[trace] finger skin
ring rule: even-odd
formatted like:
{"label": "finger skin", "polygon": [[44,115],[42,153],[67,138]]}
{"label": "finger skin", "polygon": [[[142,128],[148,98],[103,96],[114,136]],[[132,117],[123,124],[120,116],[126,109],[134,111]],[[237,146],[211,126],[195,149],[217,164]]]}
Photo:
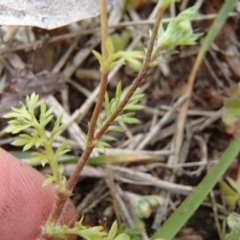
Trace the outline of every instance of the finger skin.
{"label": "finger skin", "polygon": [[[41,228],[48,218],[53,208],[55,201],[54,186],[50,185],[44,188],[41,186],[45,178],[41,173],[22,162],[18,159],[1,148],[0,149],[0,239],[11,240],[34,240],[39,238],[41,232]],[[65,210],[62,217],[64,223],[72,225],[75,221],[76,214],[76,210],[72,202],[69,200],[66,204]],[[77,236],[69,236],[68,240],[76,240]],[[52,238],[46,238],[49,240]]]}

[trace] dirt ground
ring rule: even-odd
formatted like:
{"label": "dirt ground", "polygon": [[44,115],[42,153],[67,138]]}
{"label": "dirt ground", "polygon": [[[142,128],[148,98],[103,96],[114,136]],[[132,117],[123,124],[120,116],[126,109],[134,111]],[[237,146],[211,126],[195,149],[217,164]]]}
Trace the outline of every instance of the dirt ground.
{"label": "dirt ground", "polygon": [[[129,204],[120,197],[126,192],[142,195],[158,195],[166,200],[165,206],[155,206],[150,217],[144,220],[146,231],[142,236],[150,236],[174,210],[186,195],[184,186],[195,187],[207,173],[212,164],[216,162],[234,137],[237,129],[228,127],[221,120],[224,99],[229,96],[229,88],[239,81],[240,73],[239,43],[240,37],[239,14],[236,10],[230,17],[211,48],[198,71],[193,88],[184,131],[184,136],[177,162],[173,162],[171,157],[173,142],[176,137],[177,117],[181,108],[175,104],[181,97],[187,85],[187,81],[201,44],[201,39],[195,46],[178,48],[180,53],[171,57],[148,73],[141,87],[145,95],[141,102],[146,108],[136,113],[140,123],[136,125],[123,125],[125,132],[114,136],[118,139],[107,152],[111,156],[117,156],[118,162],[111,164],[115,186],[115,200],[118,204],[118,210],[124,223],[129,227],[135,221]],[[26,96],[34,91],[44,99],[49,107],[56,106],[55,114],[63,113],[65,123],[72,122],[68,130],[56,140],[56,145],[64,139],[68,139],[72,155],[80,156],[84,147],[84,141],[81,134],[86,132],[96,98],[100,75],[98,63],[91,52],[93,49],[100,50],[99,18],[92,18],[50,31],[34,27],[1,27],[0,31],[2,39],[0,60],[1,86],[0,112],[1,116]],[[84,213],[86,225],[94,225],[106,217],[108,227],[115,218],[109,187],[112,181],[108,177],[106,164],[87,165],[74,191],[73,199],[80,217]],[[217,186],[179,233],[174,240],[219,240],[220,232],[224,232],[224,217],[227,211]],[[151,26],[151,19],[148,19],[157,3],[149,1],[139,1],[134,8],[121,13],[119,18],[119,9],[109,12],[113,19],[110,29],[111,33],[120,36],[128,30],[128,36],[125,47],[129,49],[146,46],[148,30]],[[207,33],[210,26],[223,1],[219,0],[203,1],[198,17],[193,20],[193,31]],[[123,88],[128,87],[137,75],[136,71],[126,65],[118,65],[111,71],[108,93],[113,96],[118,82],[122,80]],[[174,4],[166,14],[166,22],[195,1],[186,1]],[[7,150],[22,151],[10,145],[13,137],[1,131],[0,145]],[[226,174],[236,179],[239,166],[237,159]],[[159,184],[159,179],[176,185],[172,192]],[[69,176],[75,163],[66,164],[65,174]],[[1,130],[6,126],[6,121],[1,118]],[[4,42],[5,38],[12,30],[13,34]],[[129,213],[131,220],[127,220]],[[95,155],[100,153],[96,150]]]}

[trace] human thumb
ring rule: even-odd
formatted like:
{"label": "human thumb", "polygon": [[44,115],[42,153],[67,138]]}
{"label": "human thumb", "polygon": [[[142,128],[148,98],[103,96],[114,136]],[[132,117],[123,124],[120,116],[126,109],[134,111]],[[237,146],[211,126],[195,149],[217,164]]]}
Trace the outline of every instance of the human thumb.
{"label": "human thumb", "polygon": [[[1,148],[0,149],[0,239],[11,240],[33,240],[38,239],[41,233],[41,227],[45,224],[51,213],[56,199],[54,192],[54,186],[50,185],[44,188],[41,186],[45,178],[41,173],[29,166]],[[71,200],[68,200],[63,211],[63,217],[61,215],[62,223],[70,225],[75,224],[76,210]],[[70,235],[72,236],[68,236],[68,240],[77,240],[76,236]],[[49,237],[48,240],[53,239]]]}

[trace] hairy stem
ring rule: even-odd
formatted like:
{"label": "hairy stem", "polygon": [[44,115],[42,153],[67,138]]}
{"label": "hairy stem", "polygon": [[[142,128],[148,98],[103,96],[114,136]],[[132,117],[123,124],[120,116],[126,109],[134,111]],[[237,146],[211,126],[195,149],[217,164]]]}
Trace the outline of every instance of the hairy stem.
{"label": "hairy stem", "polygon": [[126,105],[134,93],[141,83],[149,69],[151,69],[151,64],[156,58],[156,51],[159,52],[166,48],[159,46],[157,49],[154,53],[154,59],[152,56],[153,51],[160,23],[164,13],[166,9],[166,7],[159,4],[159,6],[155,22],[153,28],[152,34],[150,39],[149,44],[145,58],[142,69],[135,80],[134,81],[125,97],[122,101],[118,107],[102,127],[97,133],[95,137],[96,140],[99,140],[106,131],[111,124],[116,118],[120,113]]}
{"label": "hairy stem", "polygon": [[[67,183],[66,187],[66,191],[72,191],[78,180],[80,172],[81,172],[92,151],[94,147],[93,146],[91,147],[87,147],[83,153],[80,160],[77,165]],[[60,192],[58,192],[56,193],[57,197],[56,202],[52,213],[50,219],[52,221],[56,222],[61,214],[62,210],[67,199],[66,195],[65,195]]]}
{"label": "hairy stem", "polygon": [[88,136],[87,141],[86,148],[92,147],[93,146],[94,136],[94,132],[97,120],[101,110],[104,99],[104,97],[106,90],[108,78],[108,73],[101,72],[101,80],[99,92],[97,103],[96,103],[94,111],[89,124]]}
{"label": "hairy stem", "polygon": [[[78,180],[79,175],[86,163],[94,147],[94,132],[97,120],[101,110],[103,103],[107,85],[108,79],[108,72],[104,72],[102,71],[101,75],[100,88],[97,102],[96,103],[93,114],[90,121],[87,139],[86,148],[77,165],[69,179],[66,186],[66,191],[72,191]],[[108,56],[106,45],[106,41],[108,37],[108,33],[107,10],[107,4],[106,0],[99,0],[101,16],[101,27],[102,49],[103,60],[107,62]],[[62,211],[64,205],[67,199],[63,194],[57,192],[57,200],[50,219],[53,221],[57,221]]]}
{"label": "hairy stem", "polygon": [[162,19],[164,13],[166,9],[166,7],[160,5],[160,3],[159,2],[158,9],[155,22],[154,23],[151,37],[148,45],[148,49],[146,55],[143,67],[143,69],[149,65],[152,61],[151,58],[153,50],[157,35],[160,23]]}
{"label": "hairy stem", "polygon": [[[125,97],[119,106],[108,120],[96,134],[94,137],[94,132],[98,116],[101,110],[107,85],[108,76],[108,72],[101,72],[101,80],[99,93],[97,102],[91,119],[89,124],[89,128],[87,141],[86,148],[83,153],[74,171],[68,181],[66,187],[66,191],[72,191],[78,180],[80,174],[87,161],[90,156],[92,151],[94,148],[94,141],[99,140],[126,105],[131,97],[134,93],[141,83],[146,74],[147,74],[148,70],[152,68],[151,63],[151,57],[153,50],[160,22],[162,18],[165,8],[159,5],[159,7],[153,29],[145,59],[142,69],[133,83]],[[107,61],[108,57],[106,46],[106,41],[108,37],[108,28],[107,17],[106,0],[99,0],[100,4],[101,12],[101,16],[102,52],[104,61]],[[60,193],[57,193],[57,198],[55,206],[50,219],[53,221],[57,221],[62,211],[63,206],[67,200],[66,196]]]}

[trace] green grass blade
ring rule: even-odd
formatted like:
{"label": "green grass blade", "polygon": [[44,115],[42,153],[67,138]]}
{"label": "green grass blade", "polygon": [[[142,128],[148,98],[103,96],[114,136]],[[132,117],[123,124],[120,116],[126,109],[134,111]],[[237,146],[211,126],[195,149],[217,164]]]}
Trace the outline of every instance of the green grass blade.
{"label": "green grass blade", "polygon": [[[219,180],[227,169],[238,153],[240,149],[240,136],[238,136],[230,145],[224,153],[221,158],[219,162],[214,167],[205,177],[192,193],[190,194],[178,208],[163,225],[160,229],[156,231],[152,238],[153,240],[160,237],[167,240],[171,240],[192,215],[206,197],[211,190],[214,186]],[[203,58],[221,29],[227,18],[230,11],[232,11],[238,0],[227,0],[225,2],[220,10],[209,31],[198,54],[196,61],[200,63]]]}
{"label": "green grass blade", "polygon": [[219,12],[213,23],[210,28],[208,33],[205,39],[198,55],[202,60],[216,37],[220,31],[223,25],[228,17],[228,14],[233,10],[234,6],[236,6],[238,0],[226,0]]}
{"label": "green grass blade", "polygon": [[204,178],[196,188],[183,202],[177,209],[169,218],[158,231],[157,230],[151,239],[162,238],[166,240],[171,240],[177,233],[186,222],[192,215],[198,207],[204,200],[208,194],[215,185],[219,180],[240,151],[240,134],[229,146],[226,150],[221,157],[219,161],[212,169]]}
{"label": "green grass blade", "polygon": [[[106,164],[106,158],[109,158],[113,164],[116,163],[123,163],[123,162],[127,163],[145,161],[150,159],[154,159],[153,155],[144,154],[132,153],[123,153],[121,154],[103,155],[96,156],[90,157],[87,163],[89,165],[102,165]],[[68,154],[65,155],[60,157],[58,161],[63,164],[76,163],[78,162],[80,157],[74,155]],[[20,159],[28,160],[33,157],[32,156],[30,151],[23,152],[21,151],[11,151],[10,153]],[[36,163],[31,166],[35,167],[41,165],[40,163]]]}

